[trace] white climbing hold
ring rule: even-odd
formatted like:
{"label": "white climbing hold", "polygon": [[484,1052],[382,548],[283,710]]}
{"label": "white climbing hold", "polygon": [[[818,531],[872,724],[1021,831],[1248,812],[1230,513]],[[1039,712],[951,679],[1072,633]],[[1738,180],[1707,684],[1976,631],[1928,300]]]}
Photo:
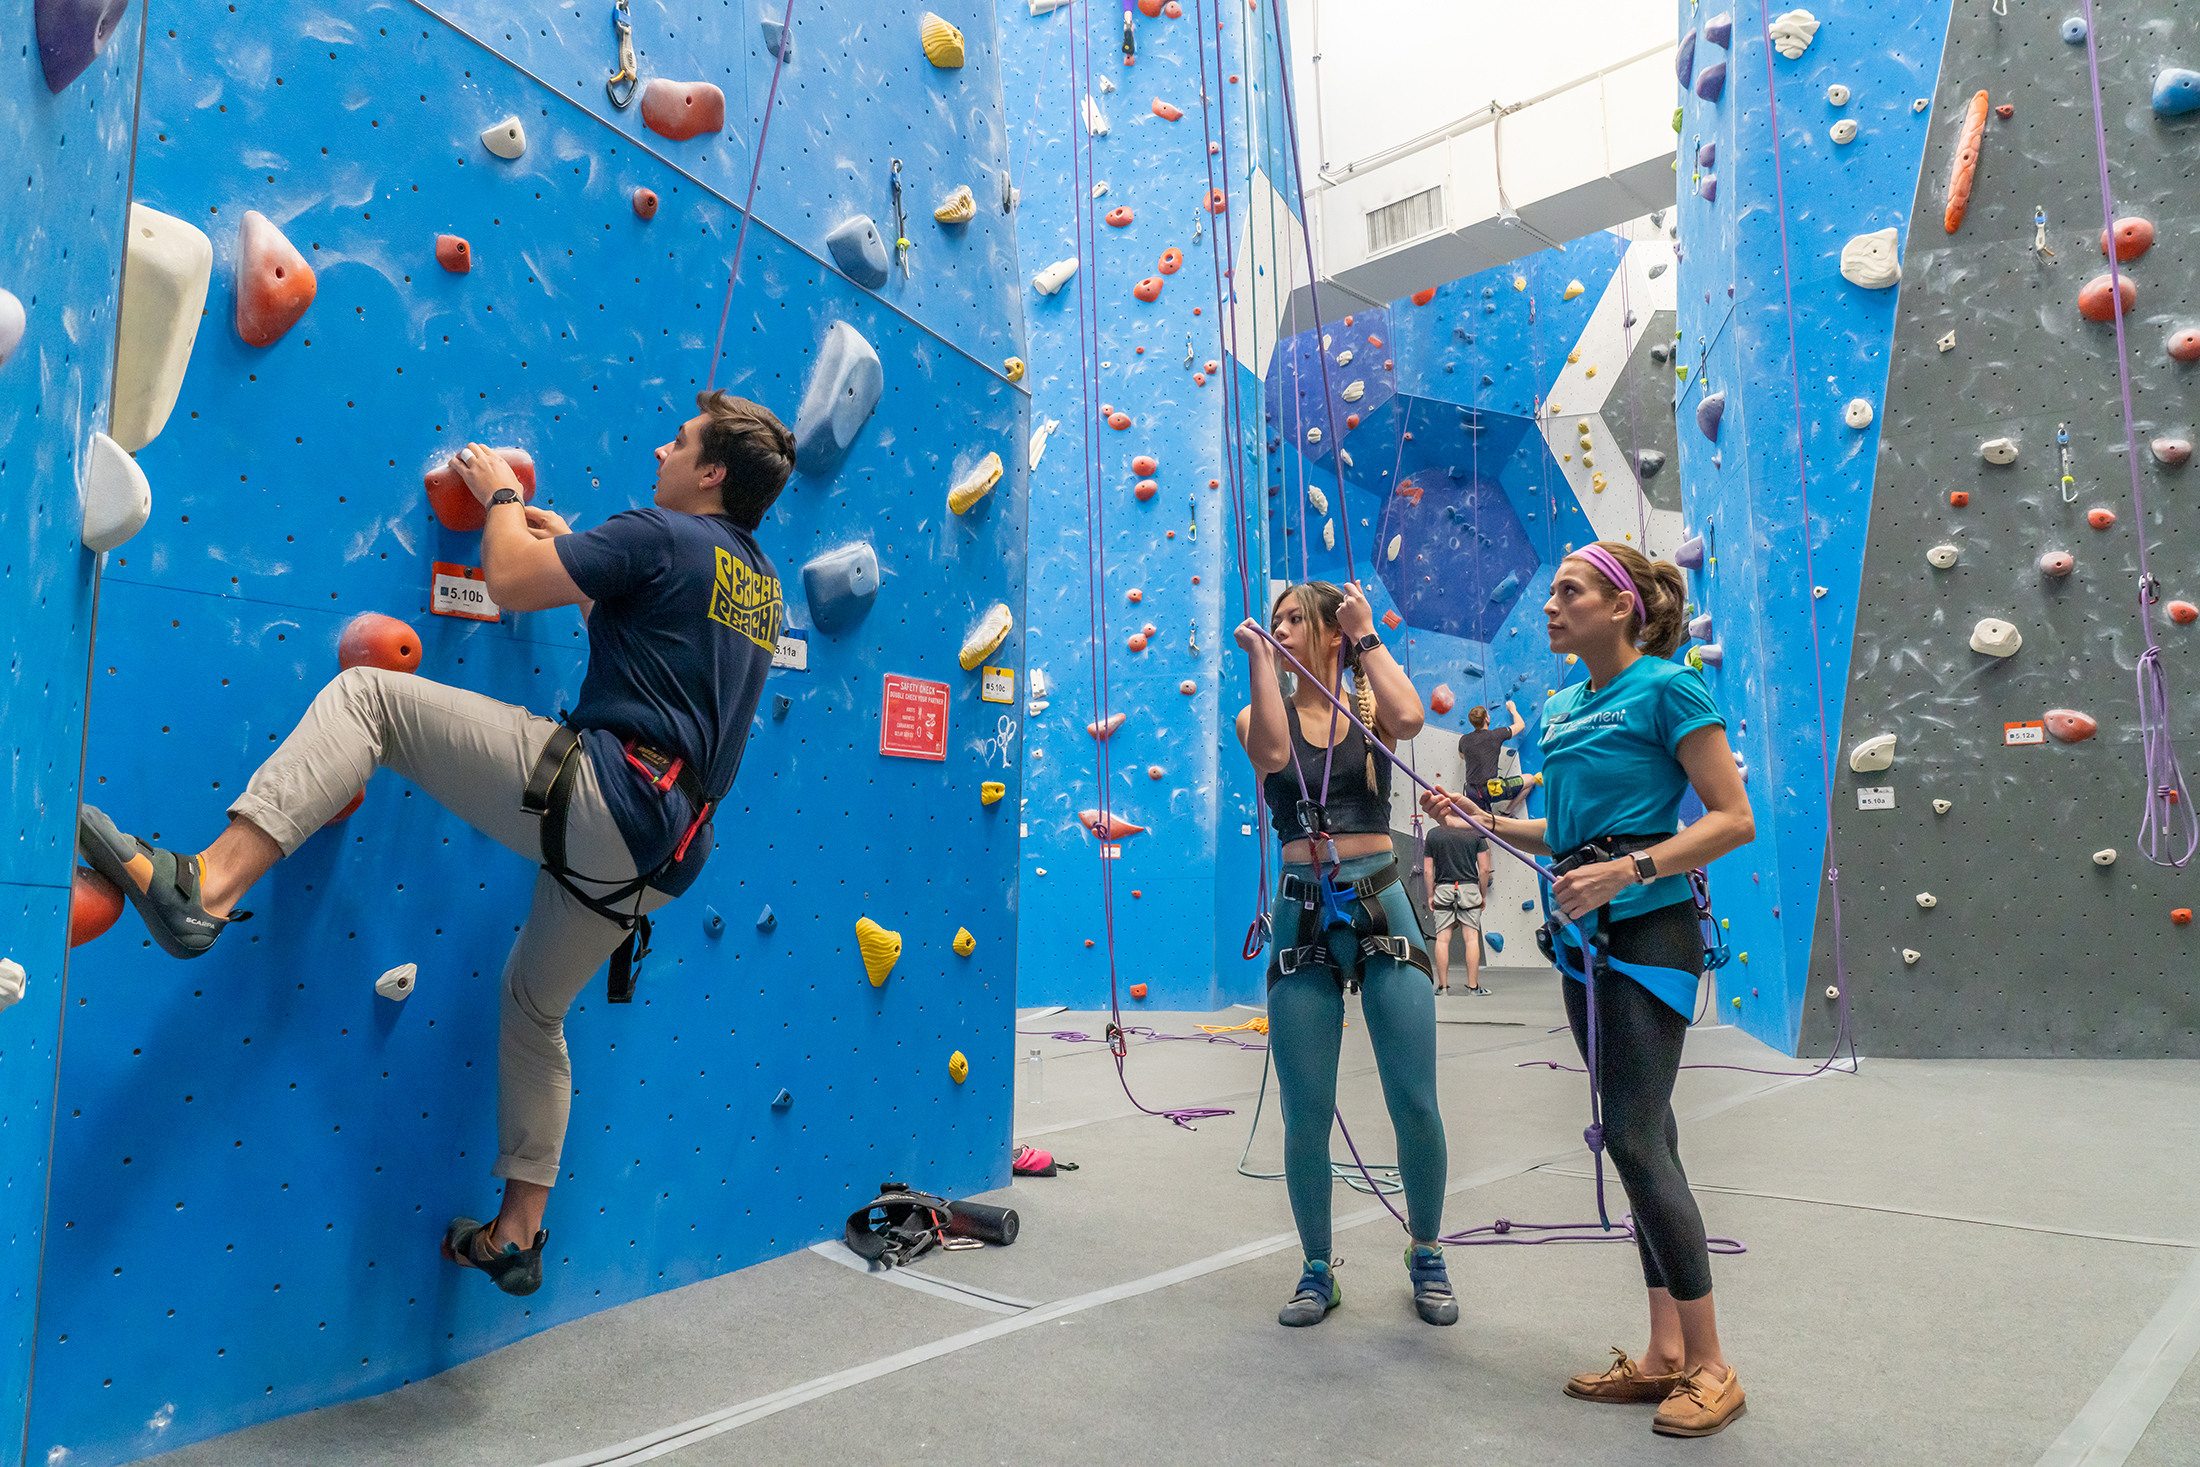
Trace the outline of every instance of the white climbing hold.
{"label": "white climbing hold", "polygon": [[11,1007],[24,997],[27,986],[27,973],[21,965],[12,959],[0,960],[0,1009]]}
{"label": "white climbing hold", "polygon": [[1395,562],[1402,550],[1402,534],[1393,537],[1387,548],[1387,560]]}
{"label": "white climbing hold", "polygon": [[400,1003],[409,997],[416,984],[417,964],[407,963],[387,971],[376,980],[374,987],[378,995]]}
{"label": "white climbing hold", "polygon": [[1926,97],[1919,97],[1913,101],[1913,113],[1924,114],[1930,106],[1930,99]]}
{"label": "white climbing hold", "polygon": [[2014,655],[2022,646],[2022,635],[2013,624],[1994,618],[1984,618],[1977,623],[1971,636],[1969,645],[1973,651],[1986,655],[2004,658]]}
{"label": "white climbing hold", "polygon": [[1829,984],[1825,990],[1825,996],[1829,999],[1838,999],[1840,991],[1837,986]]}
{"label": "white climbing hold", "polygon": [[1319,486],[1310,486],[1306,492],[1307,499],[1317,514],[1327,515],[1329,509],[1329,503],[1326,495]]}
{"label": "white climbing hold", "polygon": [[1108,182],[1103,180],[1092,184],[1091,197],[1097,199],[1106,194],[1110,188]]}
{"label": "white climbing hold", "polygon": [[1828,588],[1823,586],[1813,586],[1813,593],[1814,599],[1822,599],[1828,594]]}
{"label": "white climbing hold", "polygon": [[1324,520],[1322,538],[1325,549],[1335,549],[1335,529],[1333,520]]}
{"label": "white climbing hold", "polygon": [[1875,417],[1872,405],[1864,398],[1857,398],[1850,401],[1844,412],[1844,420],[1851,429],[1861,430],[1869,427]]}
{"label": "white climbing hold", "polygon": [[1844,279],[1862,288],[1874,290],[1887,289],[1901,280],[1900,251],[1897,229],[1890,227],[1880,231],[1858,235],[1850,239],[1842,249],[1839,270]]}
{"label": "white climbing hold", "polygon": [[1321,441],[1322,433],[1320,427],[1310,427],[1307,431],[1306,438],[1309,443],[1317,443]]}
{"label": "white climbing hold", "polygon": [[1349,469],[1354,466],[1354,461],[1349,452],[1339,447],[1338,456],[1342,466]]}
{"label": "white climbing hold", "polygon": [[1937,569],[1947,569],[1957,564],[1961,549],[1956,545],[1944,543],[1933,547],[1927,551],[1926,557],[1930,565]]}
{"label": "white climbing hold", "polygon": [[1769,24],[1769,33],[1773,47],[1784,59],[1797,59],[1811,46],[1820,23],[1808,10],[1797,9],[1774,18]]}
{"label": "white climbing hold", "polygon": [[1882,771],[1892,767],[1897,735],[1888,733],[1873,736],[1856,744],[1850,752],[1849,765],[1852,772],[1863,773]]}
{"label": "white climbing hold", "polygon": [[1082,102],[1082,115],[1090,135],[1096,137],[1107,136],[1109,132],[1109,124],[1097,101],[1087,93]]}
{"label": "white climbing hold", "polygon": [[1921,959],[1922,955],[1918,950],[1904,948],[1902,952],[1902,957],[1905,964],[1913,965]]}
{"label": "white climbing hold", "polygon": [[1059,427],[1059,420],[1047,419],[1032,431],[1030,438],[1029,467],[1035,469],[1039,466],[1051,434]]}
{"label": "white climbing hold", "polygon": [[1949,813],[1952,808],[1952,801],[1943,798],[1932,800],[1932,806],[1936,814],[1943,815]]}
{"label": "white climbing hold", "polygon": [[[154,440],[165,426],[183,385],[209,289],[214,250],[208,237],[194,225],[133,202],[130,209],[110,436],[133,454]],[[0,360],[7,355],[6,302],[0,302]]]}
{"label": "white climbing hold", "polygon": [[4,365],[21,342],[26,326],[26,314],[20,299],[6,289],[0,289],[0,365]]}
{"label": "white climbing hold", "polygon": [[1931,892],[1919,892],[1915,898],[1916,904],[1922,909],[1930,910],[1937,906],[1938,898]]}
{"label": "white climbing hold", "polygon": [[1348,349],[1336,355],[1335,364],[1340,367],[1348,366],[1353,359],[1354,353]]}
{"label": "white climbing hold", "polygon": [[520,119],[514,114],[484,130],[479,137],[485,148],[498,157],[510,160],[520,158],[526,150],[526,135]]}
{"label": "white climbing hold", "polygon": [[1826,100],[1832,106],[1838,108],[1845,106],[1850,99],[1851,93],[1850,88],[1843,84],[1836,83],[1829,86],[1826,92]]}
{"label": "white climbing hold", "polygon": [[2119,853],[2113,848],[2105,848],[2094,853],[2092,859],[2094,864],[2101,867],[2107,867],[2113,865],[2116,861]]}
{"label": "white climbing hold", "polygon": [[1843,119],[1836,122],[1829,130],[1830,139],[1837,145],[1845,145],[1855,140],[1859,130],[1858,124],[1852,119]]}
{"label": "white climbing hold", "polygon": [[1939,351],[1944,353],[1954,348],[1956,344],[1956,337],[1954,332],[1950,331],[1937,340],[1936,344]]}
{"label": "white climbing hold", "polygon": [[1363,397],[1365,389],[1364,380],[1354,380],[1345,387],[1341,395],[1343,402],[1357,402]]}
{"label": "white climbing hold", "polygon": [[104,553],[131,539],[147,522],[151,508],[149,483],[139,464],[108,435],[94,431],[84,463],[82,543],[87,550]]}
{"label": "white climbing hold", "polygon": [[2018,456],[2018,447],[2012,438],[2002,437],[1986,441],[1981,445],[1980,454],[1988,463],[2000,466],[2004,466],[2014,463]]}
{"label": "white climbing hold", "polygon": [[1041,294],[1050,296],[1055,294],[1075,275],[1079,262],[1074,256],[1056,262],[1042,269],[1033,276],[1033,286]]}

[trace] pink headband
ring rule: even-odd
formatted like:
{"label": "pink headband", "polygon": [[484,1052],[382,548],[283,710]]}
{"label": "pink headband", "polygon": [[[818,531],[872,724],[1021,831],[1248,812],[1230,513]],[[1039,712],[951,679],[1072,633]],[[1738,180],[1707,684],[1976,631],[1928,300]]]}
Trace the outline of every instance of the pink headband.
{"label": "pink headband", "polygon": [[1616,588],[1633,596],[1637,615],[1643,616],[1643,599],[1621,562],[1599,544],[1592,543],[1572,552],[1572,556],[1584,559],[1599,569]]}

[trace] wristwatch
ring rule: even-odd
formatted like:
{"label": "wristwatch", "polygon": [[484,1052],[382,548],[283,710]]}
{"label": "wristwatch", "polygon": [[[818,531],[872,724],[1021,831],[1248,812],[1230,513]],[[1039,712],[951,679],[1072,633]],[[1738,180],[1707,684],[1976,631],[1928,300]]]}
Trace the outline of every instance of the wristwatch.
{"label": "wristwatch", "polygon": [[1355,644],[1355,648],[1358,653],[1364,655],[1383,646],[1382,640],[1378,634],[1372,632],[1359,639]]}
{"label": "wristwatch", "polygon": [[1654,880],[1658,875],[1653,858],[1645,851],[1632,853],[1631,859],[1635,872],[1636,884],[1645,884]]}
{"label": "wristwatch", "polygon": [[506,504],[522,502],[522,496],[517,491],[507,486],[497,490],[488,502],[491,507]]}

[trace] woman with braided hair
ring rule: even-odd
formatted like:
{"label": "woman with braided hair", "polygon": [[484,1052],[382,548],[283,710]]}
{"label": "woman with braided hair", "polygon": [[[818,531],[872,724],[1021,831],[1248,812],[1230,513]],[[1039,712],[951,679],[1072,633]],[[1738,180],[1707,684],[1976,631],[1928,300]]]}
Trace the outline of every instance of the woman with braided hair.
{"label": "woman with braided hair", "polygon": [[[1395,742],[1418,734],[1425,718],[1417,692],[1374,631],[1374,615],[1359,585],[1312,582],[1287,588],[1274,602],[1268,630],[1249,618],[1234,633],[1248,658],[1252,701],[1237,717],[1237,733],[1258,773],[1283,851],[1268,994],[1269,1037],[1285,1118],[1285,1178],[1305,1257],[1303,1277],[1278,1316],[1284,1326],[1313,1326],[1342,1301],[1331,1253],[1332,1174],[1329,1149],[1347,991],[1356,989],[1396,1135],[1410,1234],[1406,1258],[1417,1313],[1431,1325],[1451,1325],[1458,1316],[1439,1241],[1447,1152],[1435,1091],[1435,1007],[1425,939],[1392,852],[1390,786]],[[1341,699],[1348,670],[1360,721],[1377,736],[1372,740],[1331,705],[1322,685]],[[1288,702],[1280,689],[1276,645],[1305,668]]]}

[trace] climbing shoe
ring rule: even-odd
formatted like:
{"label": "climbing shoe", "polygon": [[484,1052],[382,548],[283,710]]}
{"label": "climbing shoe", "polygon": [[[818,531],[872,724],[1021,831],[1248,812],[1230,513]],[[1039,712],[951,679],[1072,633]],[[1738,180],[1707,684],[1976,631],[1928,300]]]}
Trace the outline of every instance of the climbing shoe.
{"label": "climbing shoe", "polygon": [[222,918],[207,913],[201,899],[203,871],[200,857],[158,849],[121,831],[101,810],[87,804],[79,810],[78,850],[91,868],[117,885],[143,919],[154,941],[173,958],[194,958],[208,951],[227,924],[247,920],[251,914],[240,910]]}
{"label": "climbing shoe", "polygon": [[1458,1306],[1451,1288],[1441,1246],[1410,1244],[1404,1255],[1414,1290],[1415,1309],[1423,1321],[1436,1326],[1450,1326],[1458,1321]]}
{"label": "climbing shoe", "polygon": [[1341,1305],[1341,1287],[1328,1260],[1308,1259],[1296,1292],[1279,1313],[1279,1324],[1288,1327],[1304,1327],[1318,1324],[1332,1310]]}
{"label": "climbing shoe", "polygon": [[537,1230],[531,1247],[524,1250],[508,1242],[500,1253],[494,1250],[492,1225],[461,1216],[451,1220],[440,1249],[445,1260],[485,1272],[500,1290],[517,1297],[533,1294],[542,1283],[541,1254],[548,1232]]}
{"label": "climbing shoe", "polygon": [[1564,1388],[1566,1394],[1577,1399],[1599,1403],[1634,1404],[1662,1402],[1682,1386],[1684,1377],[1681,1372],[1647,1374],[1618,1346],[1610,1349],[1615,1359],[1611,1366],[1599,1374],[1583,1373],[1570,1378]]}
{"label": "climbing shoe", "polygon": [[1747,1408],[1737,1373],[1730,1366],[1721,1373],[1706,1365],[1688,1376],[1665,1398],[1653,1420],[1653,1429],[1657,1434],[1680,1437],[1702,1437],[1720,1432]]}

